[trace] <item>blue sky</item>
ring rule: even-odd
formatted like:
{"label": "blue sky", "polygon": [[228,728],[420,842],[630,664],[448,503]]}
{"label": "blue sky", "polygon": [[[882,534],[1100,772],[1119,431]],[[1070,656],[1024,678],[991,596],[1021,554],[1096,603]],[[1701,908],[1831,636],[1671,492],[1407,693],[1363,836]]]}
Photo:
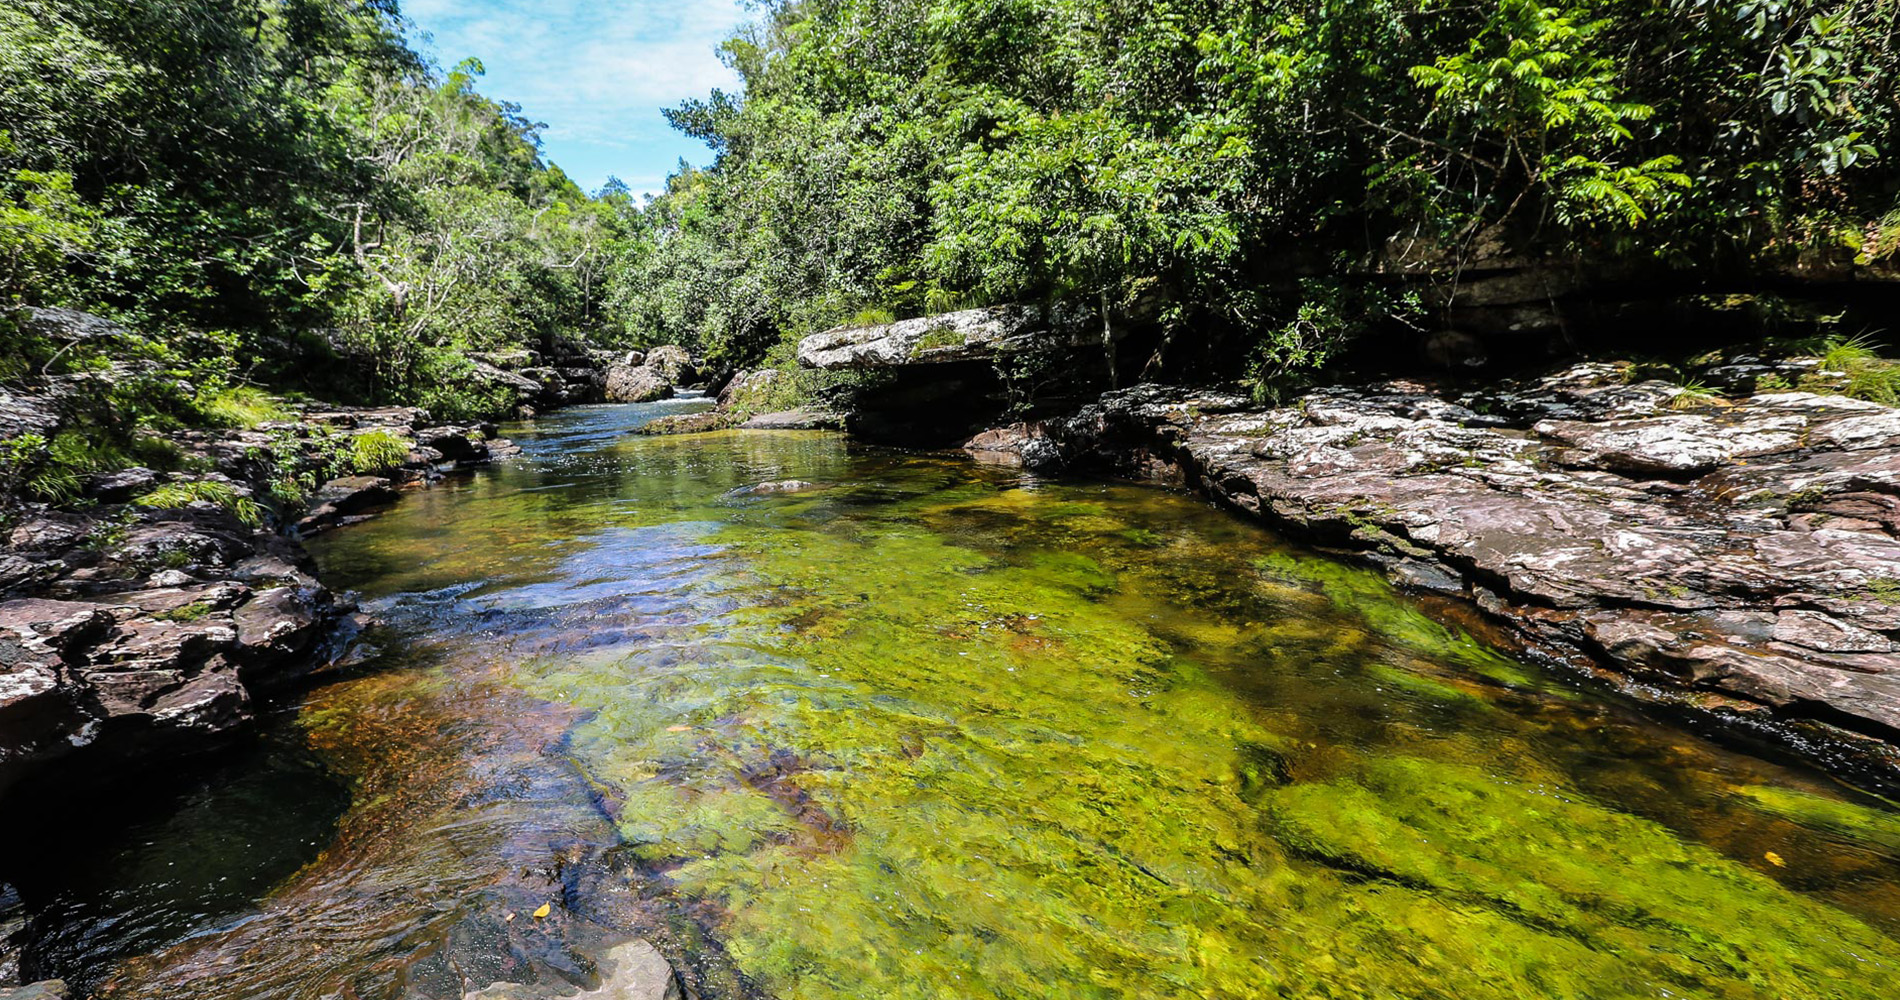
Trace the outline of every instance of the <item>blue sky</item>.
{"label": "blue sky", "polygon": [[717,59],[716,48],[735,28],[751,19],[739,0],[405,0],[404,12],[427,37],[412,41],[448,69],[470,55],[480,59],[488,71],[478,88],[492,98],[520,103],[529,118],[549,124],[543,134],[545,154],[591,193],[615,174],[637,192],[657,192],[680,158],[703,165],[712,157],[705,145],[672,132],[659,110],[719,88],[737,90],[737,77]]}

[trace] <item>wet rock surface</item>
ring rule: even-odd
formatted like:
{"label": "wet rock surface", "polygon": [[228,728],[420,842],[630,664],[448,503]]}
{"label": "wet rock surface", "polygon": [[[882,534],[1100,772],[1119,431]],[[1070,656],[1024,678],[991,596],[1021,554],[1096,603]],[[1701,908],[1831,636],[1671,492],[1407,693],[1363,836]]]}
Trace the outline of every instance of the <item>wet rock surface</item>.
{"label": "wet rock surface", "polygon": [[807,337],[798,346],[798,361],[806,367],[823,370],[852,369],[891,369],[972,361],[989,362],[1001,356],[1057,347],[1079,348],[1099,343],[1102,332],[1087,310],[1068,306],[1007,305],[942,314],[872,326],[839,328]]}
{"label": "wet rock surface", "polygon": [[1599,673],[1638,697],[1795,724],[1858,746],[1891,772],[1900,733],[1900,544],[1900,410],[1848,398],[1791,391],[1710,403],[1662,382],[1626,383],[1612,365],[1582,365],[1538,381],[1470,394],[1404,381],[1318,391],[1284,408],[1264,408],[1235,393],[1146,386],[1112,393],[1068,419],[991,430],[965,444],[974,455],[1037,467],[1102,467],[1132,476],[1179,480],[1277,527],[1373,561],[1404,583],[1469,599],[1535,648]]}
{"label": "wet rock surface", "polygon": [[555,991],[546,986],[530,986],[502,983],[465,995],[464,1000],[552,1000],[556,998],[594,998],[598,1000],[681,1000],[682,994],[677,977],[664,957],[655,946],[644,940],[635,940],[609,950],[600,962],[602,982],[599,988]]}

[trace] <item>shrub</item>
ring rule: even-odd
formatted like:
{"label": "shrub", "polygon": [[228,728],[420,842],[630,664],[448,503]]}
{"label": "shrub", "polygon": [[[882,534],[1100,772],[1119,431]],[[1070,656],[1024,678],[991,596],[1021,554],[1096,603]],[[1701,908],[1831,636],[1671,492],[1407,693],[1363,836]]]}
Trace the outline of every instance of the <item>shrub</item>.
{"label": "shrub", "polygon": [[200,415],[210,426],[241,429],[251,429],[268,422],[278,422],[292,419],[294,415],[282,406],[278,399],[256,388],[244,386],[230,388],[199,399],[196,404]]}
{"label": "shrub", "polygon": [[350,471],[361,473],[385,471],[396,468],[408,460],[410,452],[410,442],[382,430],[373,430],[355,435],[349,443],[345,459]]}

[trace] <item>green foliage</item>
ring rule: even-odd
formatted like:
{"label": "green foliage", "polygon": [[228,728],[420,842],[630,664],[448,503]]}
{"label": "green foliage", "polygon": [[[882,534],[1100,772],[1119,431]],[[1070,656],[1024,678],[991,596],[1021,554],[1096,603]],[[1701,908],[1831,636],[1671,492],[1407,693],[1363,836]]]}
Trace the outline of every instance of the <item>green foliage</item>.
{"label": "green foliage", "polygon": [[1820,356],[1822,378],[1831,373],[1845,378],[1845,384],[1841,391],[1844,395],[1890,405],[1900,405],[1900,363],[1882,357],[1875,348],[1875,343],[1871,338],[1859,336],[1845,339],[1835,338],[1827,341]]}
{"label": "green foliage", "polygon": [[1259,402],[1281,403],[1360,335],[1381,325],[1396,322],[1410,324],[1423,310],[1416,291],[1392,291],[1380,285],[1308,278],[1301,282],[1302,295],[1288,322],[1266,334],[1256,349],[1244,382]]}
{"label": "green foliage", "polygon": [[1688,265],[1891,254],[1895,78],[1900,72],[1894,8],[1883,0],[1568,0],[1449,5],[1432,0],[1267,0],[1124,3],[1117,0],[809,0],[764,4],[764,18],[725,47],[746,88],[679,107],[672,121],[719,152],[710,170],[682,170],[650,205],[626,210],[628,237],[611,282],[615,323],[636,343],[684,343],[736,364],[750,363],[779,341],[849,320],[866,305],[906,317],[962,306],[1063,297],[1121,300],[1152,282],[1170,339],[1260,345],[1252,381],[1271,386],[1331,357],[1358,333],[1416,310],[1340,309],[1330,296],[1269,285],[1290,270],[1338,287],[1397,269],[1434,275],[1451,295],[1464,265],[1482,256],[1527,251]]}
{"label": "green foliage", "polygon": [[359,473],[382,472],[395,468],[407,461],[410,449],[410,443],[383,430],[374,430],[353,435],[350,439],[344,458],[350,470]]}
{"label": "green foliage", "polygon": [[138,506],[157,509],[180,509],[199,503],[209,503],[227,510],[243,524],[256,528],[263,524],[264,516],[262,508],[251,498],[240,494],[230,484],[213,480],[188,480],[163,485],[135,499],[133,503]]}
{"label": "green foliage", "polygon": [[195,405],[205,422],[212,426],[245,429],[251,429],[268,422],[278,422],[294,419],[295,414],[285,408],[279,399],[254,387],[240,386],[223,390],[212,395],[200,397]]}
{"label": "green foliage", "polygon": [[[204,360],[188,330],[223,330],[225,370],[194,383],[206,409],[179,417],[238,427],[273,418],[257,399],[220,396],[232,384],[264,384],[375,402],[427,402],[452,416],[505,413],[518,402],[510,391],[479,387],[467,354],[539,345],[602,327],[606,267],[622,233],[618,202],[590,199],[539,156],[538,124],[475,91],[479,63],[437,71],[408,48],[394,0],[264,0],[246,5],[165,0],[143,3],[23,0],[0,11],[0,300],[75,307],[121,317],[175,360]],[[7,356],[0,377],[18,380],[33,372],[21,359]]]}

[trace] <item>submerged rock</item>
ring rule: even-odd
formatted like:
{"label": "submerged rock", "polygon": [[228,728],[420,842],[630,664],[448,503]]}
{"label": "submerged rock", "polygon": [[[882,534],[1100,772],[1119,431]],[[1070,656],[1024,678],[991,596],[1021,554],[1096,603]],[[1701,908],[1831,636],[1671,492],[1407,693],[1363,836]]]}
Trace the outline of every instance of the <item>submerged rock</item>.
{"label": "submerged rock", "polygon": [[815,483],[797,480],[765,482],[732,490],[729,495],[757,495],[801,492],[819,488]]}
{"label": "submerged rock", "polygon": [[554,1000],[558,998],[605,1000],[681,1000],[682,994],[677,977],[659,950],[649,942],[638,939],[610,950],[600,962],[602,984],[593,990],[556,989],[549,987],[503,983],[465,994],[463,1000]]}
{"label": "submerged rock", "polygon": [[0,1000],[66,1000],[70,995],[67,984],[60,980],[47,980],[21,987],[9,989],[0,987]]}
{"label": "submerged rock", "polygon": [[738,425],[743,430],[825,430],[838,429],[843,426],[843,419],[837,414],[823,410],[806,408],[758,414],[747,419]]}

